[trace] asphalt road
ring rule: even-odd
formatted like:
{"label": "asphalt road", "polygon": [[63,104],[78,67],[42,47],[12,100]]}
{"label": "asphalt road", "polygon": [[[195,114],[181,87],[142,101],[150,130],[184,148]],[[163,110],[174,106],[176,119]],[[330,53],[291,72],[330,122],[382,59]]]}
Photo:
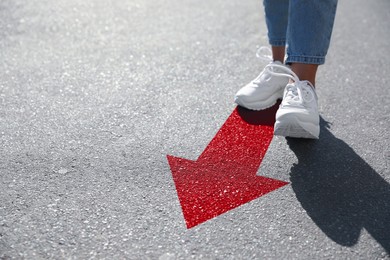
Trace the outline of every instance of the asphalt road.
{"label": "asphalt road", "polygon": [[238,89],[257,75],[264,64],[255,57],[256,47],[268,44],[261,1],[224,1],[166,0],[160,1],[100,0],[60,0],[54,1],[0,0],[0,259],[310,259],[390,259],[390,140],[389,136],[390,122],[390,0],[340,0],[327,63],[320,68],[317,83],[321,118],[320,141],[303,141],[274,137],[257,174],[289,182],[286,186],[190,229],[186,227],[167,158],[168,154],[196,160],[234,109],[233,96]]}

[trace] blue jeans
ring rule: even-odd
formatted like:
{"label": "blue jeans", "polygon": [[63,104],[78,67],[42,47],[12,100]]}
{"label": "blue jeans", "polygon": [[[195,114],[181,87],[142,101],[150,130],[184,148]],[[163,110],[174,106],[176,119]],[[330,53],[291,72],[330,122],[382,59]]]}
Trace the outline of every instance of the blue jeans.
{"label": "blue jeans", "polygon": [[273,46],[287,46],[287,55],[286,64],[292,63],[323,64],[329,47],[331,35],[333,27],[337,4],[337,0],[263,0],[265,11],[269,42]]}

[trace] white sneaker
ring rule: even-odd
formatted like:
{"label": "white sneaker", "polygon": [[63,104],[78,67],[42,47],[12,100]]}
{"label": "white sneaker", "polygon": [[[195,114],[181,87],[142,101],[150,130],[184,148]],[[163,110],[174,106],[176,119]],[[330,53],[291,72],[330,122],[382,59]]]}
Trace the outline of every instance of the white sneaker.
{"label": "white sneaker", "polygon": [[264,47],[257,52],[257,56],[261,59],[271,61],[255,79],[248,84],[241,88],[236,94],[234,100],[237,104],[243,107],[253,110],[262,110],[270,107],[274,105],[278,99],[282,99],[284,89],[288,82],[288,78],[284,77],[279,77],[276,75],[284,71],[279,68],[282,67],[289,68],[278,61],[273,62],[271,57],[264,58],[258,53],[265,49]]}
{"label": "white sneaker", "polygon": [[319,125],[319,116],[317,102],[317,96],[314,88],[309,81],[297,81],[287,85],[284,92],[283,100],[276,114],[276,121],[274,127],[274,135],[299,138],[305,138],[318,139],[320,130]]}
{"label": "white sneaker", "polygon": [[268,72],[274,75],[292,79],[295,82],[288,84],[285,88],[282,102],[276,114],[276,121],[274,127],[274,135],[279,135],[289,137],[318,139],[320,130],[319,127],[319,117],[317,101],[318,99],[313,85],[308,81],[300,81],[297,75],[290,69],[283,66],[275,65],[286,73],[276,73],[272,71]]}

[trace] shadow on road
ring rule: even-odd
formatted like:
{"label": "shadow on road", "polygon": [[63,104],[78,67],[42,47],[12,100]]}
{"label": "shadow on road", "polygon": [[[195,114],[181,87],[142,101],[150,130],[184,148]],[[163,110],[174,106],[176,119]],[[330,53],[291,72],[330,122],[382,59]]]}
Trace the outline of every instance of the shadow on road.
{"label": "shadow on road", "polygon": [[297,198],[307,213],[320,229],[330,238],[337,243],[344,246],[352,246],[357,243],[361,230],[366,229],[375,240],[389,253],[390,249],[390,185],[371,167],[343,141],[335,137],[328,129],[328,125],[321,117],[321,134],[319,140],[306,140],[290,138],[286,138],[289,146],[298,158],[298,163],[291,168],[290,181]]}
{"label": "shadow on road", "polygon": [[[390,254],[390,185],[347,144],[333,135],[329,130],[329,125],[321,117],[321,131],[319,140],[286,138],[289,146],[298,158],[298,163],[291,167],[290,182],[298,200],[314,222],[330,239],[343,246],[352,246],[357,243],[362,229],[366,229],[370,235]],[[252,111],[241,107],[237,107],[239,113],[243,120],[253,125],[272,125],[275,121],[275,115],[280,103],[280,101],[272,107],[261,111]]]}
{"label": "shadow on road", "polygon": [[237,106],[237,111],[241,118],[246,122],[252,125],[266,125],[273,126],[275,122],[275,116],[281,102],[281,100],[278,100],[275,105],[269,108],[262,110],[257,111],[253,110],[250,110],[240,106]]}

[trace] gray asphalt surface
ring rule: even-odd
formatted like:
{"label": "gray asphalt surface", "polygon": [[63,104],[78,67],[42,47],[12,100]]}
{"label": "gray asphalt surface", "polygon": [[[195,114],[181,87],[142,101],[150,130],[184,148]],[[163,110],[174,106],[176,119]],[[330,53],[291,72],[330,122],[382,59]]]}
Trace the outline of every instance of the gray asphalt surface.
{"label": "gray asphalt surface", "polygon": [[191,229],[186,228],[167,159],[168,154],[196,160],[234,108],[233,96],[238,89],[257,75],[265,64],[255,58],[256,47],[268,44],[261,1],[202,1],[188,0],[138,1],[59,0],[54,1],[0,0],[0,259],[312,259],[389,259],[390,245],[390,141],[389,137],[390,117],[390,0],[344,0],[340,2],[327,63],[320,68],[317,85],[322,122],[320,141],[287,140],[281,137],[274,137],[258,174],[290,182],[290,184]]}

